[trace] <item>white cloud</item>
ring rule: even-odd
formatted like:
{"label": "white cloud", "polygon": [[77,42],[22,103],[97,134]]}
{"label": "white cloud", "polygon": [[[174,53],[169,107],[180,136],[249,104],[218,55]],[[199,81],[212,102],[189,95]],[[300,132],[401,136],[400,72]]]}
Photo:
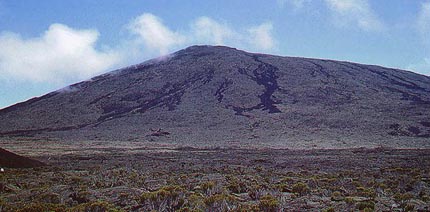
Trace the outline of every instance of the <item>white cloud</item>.
{"label": "white cloud", "polygon": [[95,48],[95,44],[100,34],[95,30],[76,30],[61,24],[52,24],[47,31],[39,37],[24,39],[18,34],[7,32],[0,33],[0,73],[3,78],[13,78],[18,80],[42,82],[46,81],[61,82],[72,79],[85,79],[106,70],[119,62],[120,56],[115,52],[108,50],[99,51]]}
{"label": "white cloud", "polygon": [[213,44],[218,45],[225,45],[226,40],[231,40],[237,37],[237,33],[232,30],[227,24],[223,24],[216,21],[208,17],[203,16],[199,18],[191,24],[192,36],[195,40],[195,42],[201,42]]}
{"label": "white cloud", "polygon": [[273,26],[271,23],[267,22],[260,25],[259,26],[251,27],[248,31],[250,34],[250,39],[251,37],[250,43],[254,45],[257,49],[267,50],[271,50],[275,47],[275,43],[274,39],[272,35]]}
{"label": "white cloud", "polygon": [[171,30],[163,24],[161,19],[154,15],[149,13],[144,13],[144,14],[136,18],[129,24],[129,28],[131,32],[139,36],[145,47],[151,50],[157,51],[161,54],[166,54],[171,48],[185,43],[185,37],[179,33]]}
{"label": "white cloud", "polygon": [[419,11],[418,17],[417,24],[419,32],[420,32],[425,43],[429,45],[430,43],[430,1],[426,1],[428,2],[424,2],[421,6],[420,13]]}
{"label": "white cloud", "polygon": [[341,26],[346,26],[352,24],[356,25],[360,28],[367,31],[374,31],[383,30],[384,26],[377,16],[373,11],[370,6],[368,0],[325,0],[325,1],[329,8],[333,13],[334,15],[333,19],[335,23]]}
{"label": "white cloud", "polygon": [[191,31],[188,33],[189,41],[188,45],[197,44],[227,45],[247,50],[258,51],[269,51],[275,49],[275,39],[272,33],[273,29],[272,23],[268,22],[255,26],[251,26],[247,28],[239,28],[235,29],[229,26],[228,24],[217,21],[208,17],[203,16],[198,18],[193,22],[191,24]]}
{"label": "white cloud", "polygon": [[[239,48],[250,50],[272,50],[275,46],[275,40],[272,34],[273,28],[272,23],[268,22],[255,26],[251,26],[247,28],[232,28],[229,24],[215,20],[209,17],[201,16],[190,22],[189,29],[181,31],[176,31],[163,24],[160,18],[152,14],[147,13],[140,16],[130,23],[128,29],[134,34],[138,36],[136,39],[142,41],[144,47],[148,48],[138,54],[145,54],[145,52],[157,50],[158,55],[172,51],[172,49],[185,47],[191,45],[199,44],[216,45],[228,45]],[[139,44],[132,40],[126,49],[135,51],[136,47],[130,46],[130,44],[134,45]],[[148,54],[153,56],[155,54]]]}
{"label": "white cloud", "polygon": [[121,47],[125,49],[123,54],[127,54],[126,58],[140,58],[135,55],[157,56],[165,54],[175,49],[182,48],[191,45],[199,44],[218,45],[227,45],[250,50],[271,50],[274,46],[274,39],[272,35],[273,27],[271,23],[264,23],[260,25],[247,28],[234,28],[223,22],[218,21],[206,16],[201,16],[190,22],[189,28],[181,31],[175,30],[164,24],[160,18],[150,13],[146,13],[138,17],[128,24],[128,28],[132,34],[136,35],[135,39],[127,41],[125,47]]}

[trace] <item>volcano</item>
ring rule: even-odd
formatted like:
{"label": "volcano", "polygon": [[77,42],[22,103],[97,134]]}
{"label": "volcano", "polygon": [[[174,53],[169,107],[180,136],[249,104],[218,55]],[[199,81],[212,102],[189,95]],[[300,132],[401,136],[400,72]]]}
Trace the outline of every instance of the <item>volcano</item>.
{"label": "volcano", "polygon": [[0,138],[29,137],[74,141],[79,140],[163,142],[187,146],[262,145],[282,147],[322,145],[329,147],[350,147],[366,145],[380,145],[410,147],[430,147],[430,77],[403,70],[340,61],[267,55],[251,53],[224,46],[192,46],[169,55],[107,73],[30,100],[0,110]]}

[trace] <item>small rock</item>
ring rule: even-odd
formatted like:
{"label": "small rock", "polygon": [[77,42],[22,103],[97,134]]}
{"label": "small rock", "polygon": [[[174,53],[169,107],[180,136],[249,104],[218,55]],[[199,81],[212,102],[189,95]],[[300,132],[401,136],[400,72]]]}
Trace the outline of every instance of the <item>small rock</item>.
{"label": "small rock", "polygon": [[344,199],[344,197],[342,196],[332,196],[331,199],[333,201],[343,201]]}
{"label": "small rock", "polygon": [[368,201],[370,200],[370,198],[364,197],[352,197],[352,198],[355,202],[359,202]]}

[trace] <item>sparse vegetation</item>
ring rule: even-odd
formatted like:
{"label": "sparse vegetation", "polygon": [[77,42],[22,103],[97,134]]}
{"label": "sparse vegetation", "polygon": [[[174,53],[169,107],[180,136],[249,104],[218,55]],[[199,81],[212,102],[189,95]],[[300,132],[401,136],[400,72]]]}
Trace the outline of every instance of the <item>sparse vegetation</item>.
{"label": "sparse vegetation", "polygon": [[[11,169],[0,175],[0,211],[170,211],[292,211],[296,210],[337,211],[389,211],[394,209],[404,211],[426,211],[429,207],[429,190],[430,164],[424,161],[430,161],[430,154],[420,162],[406,159],[414,153],[403,154],[399,152],[384,156],[385,163],[370,159],[374,153],[354,153],[362,157],[350,157],[346,152],[342,159],[337,160],[336,165],[314,162],[318,164],[308,163],[299,157],[286,157],[283,151],[271,150],[269,155],[268,151],[234,150],[198,151],[194,149],[174,152],[143,153],[130,156],[126,155],[109,159],[104,155],[89,159],[71,156],[64,161],[54,161],[52,166],[30,169]],[[361,172],[351,169],[350,163],[354,163]],[[307,154],[332,154],[333,152]],[[267,163],[271,160],[280,162]],[[240,156],[247,154],[246,159]],[[257,172],[255,167],[260,167]]]}

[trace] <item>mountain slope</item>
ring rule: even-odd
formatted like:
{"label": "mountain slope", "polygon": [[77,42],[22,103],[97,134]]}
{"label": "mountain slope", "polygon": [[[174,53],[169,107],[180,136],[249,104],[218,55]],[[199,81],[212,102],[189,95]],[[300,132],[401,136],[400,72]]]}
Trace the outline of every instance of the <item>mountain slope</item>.
{"label": "mountain slope", "polygon": [[28,136],[72,140],[120,140],[153,141],[187,145],[225,145],[232,144],[255,145],[264,144],[287,147],[302,142],[314,145],[322,143],[335,147],[340,145],[355,146],[359,144],[389,145],[402,142],[406,145],[430,145],[430,78],[410,72],[375,66],[336,61],[254,54],[226,47],[216,46],[192,46],[168,56],[105,74],[58,91],[0,110],[0,135],[4,137],[15,136]]}
{"label": "mountain slope", "polygon": [[4,149],[0,148],[0,167],[17,168],[30,168],[35,167],[44,166],[45,164],[39,161],[17,155]]}

